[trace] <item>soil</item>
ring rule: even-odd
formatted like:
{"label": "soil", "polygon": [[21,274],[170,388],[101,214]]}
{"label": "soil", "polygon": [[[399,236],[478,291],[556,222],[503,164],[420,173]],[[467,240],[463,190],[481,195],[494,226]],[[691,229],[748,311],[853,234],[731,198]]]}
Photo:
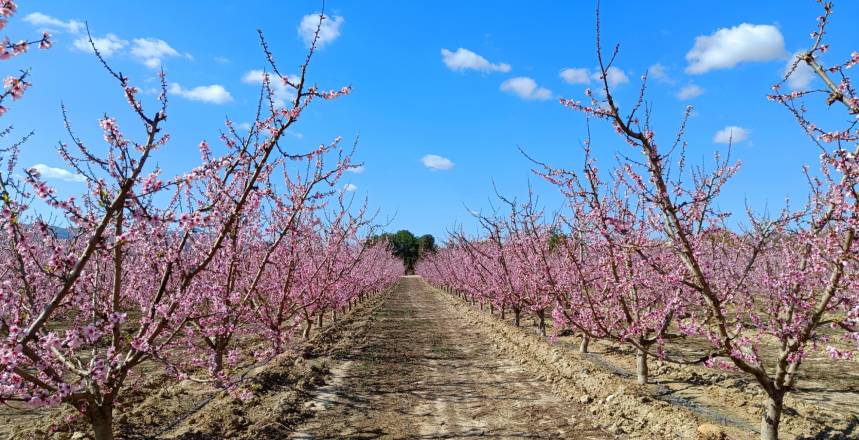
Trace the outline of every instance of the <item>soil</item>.
{"label": "soil", "polygon": [[[605,396],[601,389],[623,389],[625,395],[632,391],[645,400],[649,399],[658,405],[669,405],[654,413],[652,403],[622,409],[615,398],[611,408],[595,409],[598,422],[626,429],[630,436],[659,436],[653,425],[665,424],[664,438],[706,438],[700,431],[716,430],[721,433],[713,438],[758,439],[764,393],[751,378],[743,373],[712,369],[697,365],[666,364],[650,358],[651,383],[645,386],[632,385],[635,379],[635,356],[631,347],[608,341],[591,341],[589,354],[578,353],[579,337],[567,335],[546,338],[537,336],[536,321],[523,315],[521,327],[515,328],[510,312],[505,320],[500,319],[498,311],[493,315],[486,306],[483,311],[453,295],[447,295],[463,312],[485,326],[495,328],[495,336],[516,347],[517,352],[529,354],[522,361],[536,360],[535,367],[547,371],[550,377],[560,377],[566,381],[560,392],[577,389]],[[796,390],[786,396],[779,438],[803,440],[859,439],[859,371],[857,360],[837,361],[814,355],[804,366]],[[588,374],[575,377],[574,369],[588,370]],[[636,426],[636,419],[648,420],[648,425]],[[678,411],[675,417],[667,415],[665,410]],[[554,332],[549,319],[549,335]],[[683,341],[690,344],[705,343],[693,341]],[[618,413],[626,416],[617,419]]]}
{"label": "soil", "polygon": [[471,325],[420,278],[405,277],[379,310],[364,341],[336,358],[332,381],[317,390],[308,405],[315,414],[292,434],[291,438],[470,438],[487,436],[497,438],[564,438],[573,439],[612,438],[610,434],[595,428],[580,405],[572,404],[552,392],[550,384],[540,380],[514,359],[488,342],[488,335]]}
{"label": "soil", "polygon": [[[525,323],[520,329],[452,295],[433,288],[419,277],[404,277],[392,290],[371,296],[333,323],[326,315],[327,324],[308,341],[296,341],[286,354],[235,373],[243,379],[232,393],[190,381],[176,383],[150,363],[124,394],[115,416],[117,438],[197,440],[205,439],[464,438],[526,438],[755,439],[760,408],[755,386],[732,375],[700,367],[651,364],[655,383],[641,386],[631,382],[632,356],[621,346],[593,341],[591,354],[577,353],[575,337],[544,338]],[[853,384],[847,388],[833,386],[833,382],[808,382],[789,401],[783,424],[783,439],[825,439],[858,438],[855,369],[848,369],[837,378]],[[0,438],[64,440],[90,438],[86,424],[70,408],[61,408],[33,410],[9,408],[0,409]]]}
{"label": "soil", "polygon": [[[833,361],[827,358],[812,357],[805,365],[796,390],[787,396],[780,430],[781,437],[789,439],[859,439],[859,368],[854,361]],[[755,438],[762,410],[763,392],[753,379],[742,373],[711,369],[702,366],[669,364],[651,359],[652,391],[676,404],[688,406],[708,415],[713,422],[745,430],[750,438]],[[634,380],[634,352],[629,348],[603,341],[591,341],[589,358],[594,363],[607,364],[629,380]],[[558,344],[572,349],[578,342],[577,338],[565,337],[558,340]]]}

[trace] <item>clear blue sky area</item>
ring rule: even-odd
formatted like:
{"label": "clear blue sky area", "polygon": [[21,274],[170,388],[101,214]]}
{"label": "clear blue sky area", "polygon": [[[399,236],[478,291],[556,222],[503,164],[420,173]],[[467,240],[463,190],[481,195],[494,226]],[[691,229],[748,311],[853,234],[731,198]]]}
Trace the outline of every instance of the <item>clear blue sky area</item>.
{"label": "clear blue sky area", "polygon": [[[572,168],[582,163],[579,145],[585,134],[585,118],[559,105],[558,97],[584,98],[584,88],[595,85],[594,2],[349,1],[328,0],[323,42],[309,74],[323,89],[353,85],[352,96],[318,104],[302,118],[287,142],[300,151],[342,135],[347,142],[361,134],[357,159],[366,165],[362,172],[347,175],[349,187],[392,220],[388,227],[443,236],[452,223],[475,229],[467,209],[489,209],[494,184],[506,194],[524,194],[530,179],[548,209],[556,209],[562,203],[555,190],[531,175],[529,162],[516,150],[519,146],[537,159]],[[120,125],[134,127],[116,85],[81,43],[85,21],[114,66],[146,92],[156,87],[158,67],[163,66],[171,83],[171,107],[166,128],[173,139],[156,158],[167,174],[179,173],[198,164],[197,143],[205,138],[215,145],[226,116],[241,124],[252,120],[259,89],[251,71],[267,67],[254,30],[264,29],[283,71],[294,72],[307,50],[301,21],[321,8],[318,1],[93,1],[21,1],[20,11],[4,31],[14,39],[37,37],[40,29],[53,32],[56,46],[3,64],[8,74],[29,66],[34,85],[3,119],[21,131],[37,131],[22,153],[21,167],[39,164],[58,169],[45,174],[67,195],[84,190],[54,151],[57,141],[66,140],[59,104],[65,102],[78,134],[96,149],[102,142],[97,119],[106,112],[119,117]],[[744,164],[721,199],[721,207],[741,214],[746,201],[757,210],[779,208],[787,196],[799,200],[807,192],[800,166],[817,163],[818,152],[783,108],[765,99],[771,85],[779,80],[792,54],[808,46],[820,10],[815,1],[632,2],[602,1],[604,45],[622,44],[612,79],[622,102],[628,106],[636,96],[641,75],[651,68],[649,93],[657,136],[668,144],[687,104],[696,106],[688,133],[690,157],[697,160],[724,149],[727,132],[734,136],[733,156]],[[859,48],[859,3],[852,1],[838,1],[830,30],[830,61],[840,61]],[[594,149],[604,168],[612,166],[616,153],[629,148],[603,126],[594,132]],[[799,72],[790,83],[795,88],[820,87],[806,72]],[[823,121],[838,122],[846,117],[841,110],[820,109]]]}

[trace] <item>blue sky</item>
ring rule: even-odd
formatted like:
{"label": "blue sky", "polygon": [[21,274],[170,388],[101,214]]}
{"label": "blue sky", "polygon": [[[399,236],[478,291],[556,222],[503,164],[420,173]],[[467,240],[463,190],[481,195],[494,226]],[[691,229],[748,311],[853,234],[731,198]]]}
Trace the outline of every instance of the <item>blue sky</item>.
{"label": "blue sky", "polygon": [[[393,220],[388,228],[441,235],[455,222],[474,228],[466,207],[478,210],[488,208],[494,184],[505,194],[524,194],[530,179],[549,210],[561,205],[555,190],[531,175],[529,162],[516,150],[519,146],[536,158],[560,166],[575,167],[582,162],[578,146],[584,135],[585,118],[558,105],[558,97],[584,98],[584,87],[594,86],[594,1],[473,2],[445,1],[426,2],[329,0],[327,37],[311,68],[310,78],[325,89],[353,85],[352,96],[319,104],[303,115],[288,142],[298,151],[343,135],[346,142],[361,134],[357,158],[366,168],[346,177],[356,193]],[[264,30],[283,70],[292,73],[304,58],[305,45],[300,26],[304,17],[319,10],[319,1],[127,2],[103,1],[71,2],[53,0],[21,3],[18,15],[4,31],[15,39],[35,36],[44,28],[55,34],[55,47],[6,62],[7,73],[30,66],[34,85],[4,118],[22,132],[33,129],[37,134],[22,153],[21,166],[65,167],[55,152],[56,141],[66,140],[59,104],[65,102],[78,135],[96,147],[101,142],[96,120],[106,112],[119,117],[119,124],[134,131],[123,97],[93,56],[76,46],[84,20],[110,54],[109,61],[144,90],[155,88],[157,67],[163,65],[173,90],[167,126],[173,140],[157,157],[168,176],[193,167],[199,158],[196,146],[203,138],[215,143],[226,115],[238,123],[252,120],[258,89],[249,72],[266,67],[255,30]],[[602,1],[604,45],[620,42],[616,95],[626,104],[636,97],[640,75],[651,68],[649,99],[653,106],[657,137],[668,143],[686,105],[696,106],[688,133],[690,158],[706,158],[726,146],[718,142],[718,131],[734,126],[734,156],[745,164],[720,201],[723,208],[740,213],[746,200],[757,209],[781,207],[785,197],[801,198],[806,190],[800,166],[817,162],[817,152],[782,107],[765,100],[771,84],[777,82],[792,53],[807,47],[819,11],[814,1],[722,1],[703,3]],[[859,3],[838,2],[830,31],[831,61],[840,60],[856,48],[859,31],[848,18],[859,16]],[[626,145],[597,123],[593,149],[606,169]],[[83,190],[83,185],[57,171],[52,182],[68,195]],[[823,118],[838,122],[844,113],[822,109]],[[816,87],[798,76],[795,87]]]}

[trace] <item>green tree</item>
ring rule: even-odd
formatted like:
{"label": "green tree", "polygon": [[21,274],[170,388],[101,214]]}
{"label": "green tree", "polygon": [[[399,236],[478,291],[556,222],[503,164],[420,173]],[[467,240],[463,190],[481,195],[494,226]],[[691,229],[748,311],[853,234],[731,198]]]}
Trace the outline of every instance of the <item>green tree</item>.
{"label": "green tree", "polygon": [[437,248],[434,237],[429,234],[425,234],[417,239],[418,251],[418,256],[419,258],[428,253],[436,253]]}
{"label": "green tree", "polygon": [[403,261],[405,274],[413,274],[415,265],[425,253],[432,253],[436,252],[437,248],[434,237],[428,233],[417,238],[412,232],[406,230],[401,230],[394,233],[386,233],[369,238],[371,244],[379,240],[387,240],[391,253]]}

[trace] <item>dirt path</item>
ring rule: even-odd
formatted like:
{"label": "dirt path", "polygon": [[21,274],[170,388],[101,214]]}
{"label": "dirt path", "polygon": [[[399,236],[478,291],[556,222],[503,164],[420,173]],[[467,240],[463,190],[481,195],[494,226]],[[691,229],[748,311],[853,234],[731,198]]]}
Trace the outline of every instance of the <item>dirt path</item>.
{"label": "dirt path", "polygon": [[306,404],[315,415],[293,432],[292,438],[463,438],[482,437],[505,438],[563,438],[572,439],[611,438],[609,434],[592,428],[585,413],[575,405],[553,394],[550,387],[495,348],[483,334],[461,321],[458,314],[418,277],[404,277],[376,314],[364,343],[337,358],[331,368],[332,377],[326,385],[316,390],[313,399]]}

